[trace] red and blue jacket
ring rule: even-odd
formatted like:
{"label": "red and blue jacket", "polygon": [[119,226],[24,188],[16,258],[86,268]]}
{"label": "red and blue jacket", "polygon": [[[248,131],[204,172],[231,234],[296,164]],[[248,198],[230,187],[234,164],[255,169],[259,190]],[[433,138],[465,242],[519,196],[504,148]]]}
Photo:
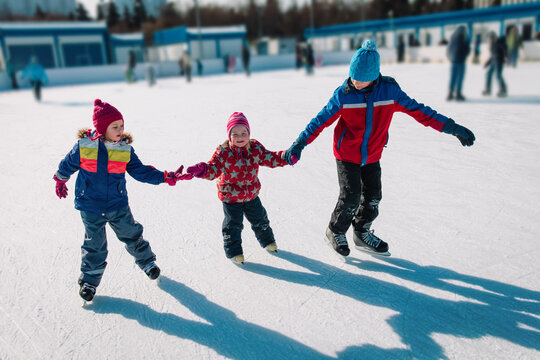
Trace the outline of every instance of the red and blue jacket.
{"label": "red and blue jacket", "polygon": [[383,149],[388,141],[388,132],[394,112],[402,112],[409,115],[425,126],[431,127],[439,131],[447,124],[455,122],[453,120],[438,113],[429,107],[419,103],[407,95],[392,77],[380,76],[371,86],[361,90],[357,90],[349,79],[336,89],[328,103],[311,121],[299,136],[309,144],[314,141],[325,128],[338,121],[334,131],[333,151],[336,158],[343,161],[364,165],[377,162],[381,158]]}
{"label": "red and blue jacket", "polygon": [[142,164],[131,145],[131,138],[128,134],[124,134],[124,139],[115,143],[104,141],[101,137],[93,140],[86,132],[82,131],[78,134],[80,138],[73,148],[60,163],[56,174],[59,179],[66,180],[75,172],[79,171],[75,186],[75,209],[96,213],[103,213],[119,209],[128,205],[128,198],[125,175],[126,171],[134,178],[139,181],[156,185],[163,183],[165,178],[165,173],[152,167]]}

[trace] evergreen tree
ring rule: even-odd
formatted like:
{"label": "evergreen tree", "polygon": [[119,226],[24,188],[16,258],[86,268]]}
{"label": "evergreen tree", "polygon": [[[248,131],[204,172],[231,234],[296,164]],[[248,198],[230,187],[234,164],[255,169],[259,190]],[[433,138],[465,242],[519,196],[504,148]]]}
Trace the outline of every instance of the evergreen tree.
{"label": "evergreen tree", "polygon": [[105,19],[102,6],[98,5],[97,6],[97,12],[96,17],[98,21],[101,21]]}
{"label": "evergreen tree", "polygon": [[46,15],[41,8],[40,5],[36,5],[36,9],[35,13],[34,18],[38,20],[42,20],[45,19]]}
{"label": "evergreen tree", "polygon": [[86,9],[82,3],[77,3],[76,12],[76,19],[79,21],[89,21],[91,20]]}
{"label": "evergreen tree", "polygon": [[113,27],[119,23],[120,18],[116,6],[114,2],[110,2],[109,4],[107,17],[106,21],[108,29],[109,28]]}
{"label": "evergreen tree", "polygon": [[146,21],[147,15],[146,10],[144,4],[141,0],[136,0],[134,5],[134,9],[133,22],[135,28],[140,28],[142,24]]}

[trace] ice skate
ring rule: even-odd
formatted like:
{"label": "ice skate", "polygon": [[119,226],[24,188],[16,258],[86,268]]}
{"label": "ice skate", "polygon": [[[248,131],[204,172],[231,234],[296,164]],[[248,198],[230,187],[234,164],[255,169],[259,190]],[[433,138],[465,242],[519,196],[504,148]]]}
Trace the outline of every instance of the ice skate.
{"label": "ice skate", "polygon": [[355,244],[355,248],[362,251],[375,255],[390,256],[388,244],[379,238],[375,235],[373,230],[369,231],[370,230],[361,232],[354,231],[353,238]]}
{"label": "ice skate", "polygon": [[235,264],[238,265],[243,265],[244,263],[244,258],[243,254],[239,254],[241,255],[237,255],[229,259]]}
{"label": "ice skate", "polygon": [[153,261],[147,265],[146,266],[143,270],[148,277],[152,280],[154,280],[158,278],[160,274],[160,269]]}
{"label": "ice skate", "polygon": [[274,241],[266,246],[265,249],[269,252],[273,254],[277,253],[278,248],[276,242]]}
{"label": "ice skate", "polygon": [[95,295],[96,291],[96,286],[93,285],[88,283],[81,280],[79,280],[80,289],[79,292],[80,297],[84,300],[83,307],[87,302],[91,302],[93,299]]}
{"label": "ice skate", "polygon": [[336,234],[331,231],[330,228],[327,228],[326,233],[326,238],[332,247],[339,255],[344,256],[348,256],[350,253],[350,249],[349,249],[346,237],[344,234]]}

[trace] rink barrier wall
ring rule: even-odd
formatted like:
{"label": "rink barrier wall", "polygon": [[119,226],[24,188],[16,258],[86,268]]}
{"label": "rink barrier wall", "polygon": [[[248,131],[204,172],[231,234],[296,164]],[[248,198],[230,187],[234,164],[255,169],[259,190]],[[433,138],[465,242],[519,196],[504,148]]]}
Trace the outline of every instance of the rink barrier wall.
{"label": "rink barrier wall", "polygon": [[[48,86],[58,86],[114,82],[124,82],[126,65],[104,65],[81,67],[46,69],[49,80]],[[293,53],[284,55],[251,56],[250,71],[255,72],[289,69],[295,68],[295,58]],[[405,62],[447,62],[446,53],[446,46],[408,48]],[[136,78],[140,81],[144,81],[147,67],[151,64],[154,68],[157,78],[175,77],[180,75],[178,63],[175,61],[156,63],[141,63],[136,66],[135,71]],[[347,65],[355,51],[332,52],[316,53],[316,61],[319,66],[338,65]],[[540,41],[525,42],[520,52],[520,61],[540,61]],[[203,64],[203,76],[225,74],[225,67],[222,59],[204,59]],[[394,63],[396,59],[396,50],[389,48],[379,48],[382,63]],[[0,75],[0,90],[11,90],[11,81],[3,71]],[[17,72],[17,78],[20,88],[30,88],[29,80],[20,80],[21,72]],[[481,49],[480,62],[485,62],[489,53],[486,44]],[[239,73],[243,71],[241,59],[237,57],[235,73]],[[194,62],[192,68],[192,77],[198,77]],[[468,60],[472,61],[472,56],[468,56]]]}

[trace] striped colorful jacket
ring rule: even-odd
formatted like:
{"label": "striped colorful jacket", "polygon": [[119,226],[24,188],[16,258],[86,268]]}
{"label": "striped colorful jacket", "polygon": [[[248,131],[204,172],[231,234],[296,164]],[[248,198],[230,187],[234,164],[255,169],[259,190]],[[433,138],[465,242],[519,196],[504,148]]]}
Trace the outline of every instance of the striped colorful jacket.
{"label": "striped colorful jacket", "polygon": [[314,141],[324,129],[338,120],[334,133],[333,149],[335,158],[344,161],[364,165],[377,162],[381,158],[383,149],[388,141],[388,132],[394,112],[402,112],[409,115],[425,126],[432,127],[440,132],[446,123],[454,123],[454,121],[438,113],[429,107],[418,103],[407,95],[392,77],[380,76],[375,82],[366,89],[357,90],[348,78],[341,86],[337,88],[326,106],[311,121],[300,135],[308,144]]}
{"label": "striped colorful jacket", "polygon": [[231,203],[247,202],[253,200],[258,196],[261,186],[258,176],[259,166],[266,166],[272,168],[285,166],[289,164],[282,157],[283,151],[275,152],[269,151],[260,143],[256,139],[251,139],[249,148],[244,147],[240,148],[230,146],[226,143],[218,147],[208,163],[208,167],[204,179],[211,180],[217,178],[218,197],[222,202]]}
{"label": "striped colorful jacket", "polygon": [[79,141],[60,163],[56,174],[59,179],[66,180],[75,172],[79,171],[75,186],[75,209],[96,213],[103,213],[119,209],[128,205],[128,196],[126,188],[125,172],[127,171],[132,177],[139,181],[157,185],[163,183],[165,178],[165,173],[156,169],[151,166],[143,165],[135,153],[131,143],[131,138],[128,134],[124,134],[124,139],[116,143],[110,143],[100,138],[93,140],[82,130],[79,134]]}

